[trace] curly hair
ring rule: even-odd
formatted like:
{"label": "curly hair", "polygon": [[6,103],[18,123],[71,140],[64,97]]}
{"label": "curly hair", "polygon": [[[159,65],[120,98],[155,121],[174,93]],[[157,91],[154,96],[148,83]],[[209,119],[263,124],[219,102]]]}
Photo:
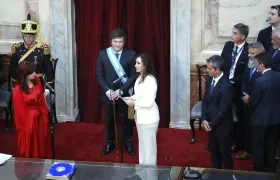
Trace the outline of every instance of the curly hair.
{"label": "curly hair", "polygon": [[[16,81],[19,85],[20,86],[20,90],[26,93],[27,94],[31,93],[30,92],[28,85],[26,81],[27,76],[35,72],[35,68],[34,64],[26,61],[21,61],[23,62],[19,63],[17,68],[16,75]],[[34,84],[32,85],[37,85],[37,79],[33,79],[30,81]]]}

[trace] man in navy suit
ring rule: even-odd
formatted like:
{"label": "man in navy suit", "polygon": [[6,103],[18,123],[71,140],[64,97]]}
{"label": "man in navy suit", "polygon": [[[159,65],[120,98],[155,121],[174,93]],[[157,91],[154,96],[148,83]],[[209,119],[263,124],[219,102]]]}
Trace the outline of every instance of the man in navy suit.
{"label": "man in navy suit", "polygon": [[261,53],[265,52],[264,46],[259,42],[254,42],[247,47],[249,47],[248,52],[249,60],[246,68],[245,69],[244,75],[242,81],[242,91],[244,95],[242,99],[244,103],[244,118],[245,128],[244,145],[245,151],[242,155],[236,156],[236,158],[242,160],[249,159],[251,158],[252,150],[252,139],[250,121],[250,109],[248,105],[248,101],[249,95],[251,95],[256,78],[260,77],[261,73],[257,70],[255,66],[256,63],[255,56]]}
{"label": "man in navy suit", "polygon": [[202,102],[202,117],[204,130],[208,132],[208,148],[211,155],[211,159],[212,167],[215,168],[221,169],[223,164],[224,169],[232,169],[233,167],[231,154],[232,126],[233,122],[232,117],[232,107],[234,92],[232,85],[227,76],[225,76],[223,72],[224,64],[224,60],[219,56],[215,55],[207,59],[207,71],[210,77],[207,79],[205,93]]}
{"label": "man in navy suit", "polygon": [[234,128],[233,133],[233,138],[235,142],[233,143],[232,150],[233,153],[238,151],[244,148],[244,139],[243,137],[245,132],[244,125],[243,105],[242,96],[242,88],[241,84],[243,76],[248,60],[248,43],[245,41],[249,33],[249,27],[241,23],[238,24],[234,25],[231,37],[231,41],[226,42],[222,51],[221,56],[224,60],[224,73],[226,77],[228,77],[234,88],[234,95],[235,93],[234,100],[235,110],[237,118],[237,122],[236,120],[233,127]]}
{"label": "man in navy suit", "polygon": [[[120,123],[122,130],[122,134],[124,142],[127,152],[131,155],[135,155],[135,151],[132,144],[132,127],[131,120],[128,120],[128,107],[118,96],[129,96],[129,91],[133,86],[137,77],[136,71],[134,65],[134,61],[135,51],[128,49],[123,48],[126,41],[126,36],[125,32],[121,29],[117,28],[110,34],[111,47],[104,49],[100,51],[97,60],[96,69],[96,73],[97,79],[101,88],[101,99],[104,105],[105,117],[105,129],[106,131],[105,146],[101,153],[102,156],[109,154],[111,150],[115,148],[115,141],[117,137],[115,137],[114,124],[114,115],[112,103],[115,102],[117,111],[118,111]],[[122,72],[122,68],[126,76],[126,82],[123,81],[124,79],[114,83],[115,80],[119,78],[118,73]]]}
{"label": "man in navy suit", "polygon": [[271,47],[272,43],[271,40],[272,31],[277,28],[280,28],[280,5],[274,5],[276,6],[271,6],[271,8],[269,14],[268,21],[271,25],[270,26],[266,28],[261,30],[258,35],[257,40],[257,41],[262,43],[267,53]]}
{"label": "man in navy suit", "polygon": [[276,155],[277,144],[279,139],[280,110],[280,72],[278,72],[271,70],[272,60],[267,54],[261,54],[256,57],[257,61],[256,66],[257,70],[263,75],[256,79],[254,87],[252,93],[249,97],[249,105],[252,110],[251,119],[252,131],[253,157],[255,170],[264,172],[267,171],[275,173],[276,169],[275,155]]}
{"label": "man in navy suit", "polygon": [[272,41],[271,41],[273,46],[270,49],[269,53],[272,58],[272,70],[280,72],[280,28],[276,28],[278,29],[273,30],[272,35]]}

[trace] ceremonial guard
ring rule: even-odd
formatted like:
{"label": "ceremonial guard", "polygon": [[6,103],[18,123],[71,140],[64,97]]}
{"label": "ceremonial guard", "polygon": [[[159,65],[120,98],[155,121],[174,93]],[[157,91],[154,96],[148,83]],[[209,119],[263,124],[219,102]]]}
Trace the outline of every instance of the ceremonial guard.
{"label": "ceremonial guard", "polygon": [[[26,61],[34,63],[35,72],[40,78],[43,85],[45,80],[49,85],[53,86],[54,78],[54,74],[53,67],[50,54],[49,45],[41,43],[40,34],[40,27],[38,22],[31,20],[30,14],[28,14],[27,19],[22,21],[21,26],[21,30],[23,38],[23,42],[13,44],[11,49],[12,55],[10,63],[10,74],[11,80],[8,81],[11,82],[12,80],[12,87],[14,87],[16,76],[16,72],[18,64],[22,61]],[[8,86],[11,88],[11,85]]]}

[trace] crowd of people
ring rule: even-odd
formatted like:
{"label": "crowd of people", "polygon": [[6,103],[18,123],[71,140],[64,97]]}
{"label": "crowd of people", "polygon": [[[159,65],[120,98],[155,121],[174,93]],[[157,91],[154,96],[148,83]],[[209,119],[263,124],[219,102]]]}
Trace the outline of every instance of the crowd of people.
{"label": "crowd of people", "polygon": [[[211,160],[213,168],[218,168],[233,169],[231,153],[235,153],[240,151],[245,150],[243,154],[236,156],[237,159],[242,160],[253,158],[253,167],[256,171],[267,172],[276,172],[276,162],[275,158],[279,137],[280,113],[280,97],[278,93],[280,92],[280,10],[280,5],[271,6],[268,22],[272,25],[260,31],[256,42],[249,44],[245,41],[249,33],[249,27],[242,23],[234,24],[231,36],[231,40],[225,43],[221,56],[214,55],[207,60],[207,71],[210,76],[206,83],[206,88],[204,97],[202,102],[202,117],[204,129],[208,132],[209,141],[208,146],[211,156]],[[234,120],[232,111],[236,116],[236,120]]]}
{"label": "crowd of people", "polygon": [[[202,105],[202,113],[203,127],[208,133],[209,141],[208,146],[211,156],[212,167],[217,168],[233,169],[232,154],[245,149],[245,152],[235,158],[240,159],[249,159],[253,157],[255,171],[275,172],[275,153],[279,137],[280,109],[280,67],[280,5],[271,6],[268,22],[272,25],[260,31],[256,42],[249,44],[245,41],[249,33],[249,27],[242,23],[234,24],[230,41],[226,42],[220,56],[216,55],[207,59],[207,70],[209,77],[206,83],[206,88]],[[129,107],[133,107],[135,113],[134,118],[137,128],[139,143],[139,165],[157,165],[157,143],[156,138],[159,121],[159,110],[156,103],[157,87],[156,75],[152,58],[146,53],[137,54],[134,50],[124,48],[127,38],[125,32],[117,27],[109,36],[111,46],[99,52],[96,65],[96,76],[101,89],[101,100],[104,106],[105,116],[105,145],[101,153],[102,157],[108,154],[116,147],[115,121],[116,115],[120,122],[123,143],[127,153],[132,156],[136,154],[132,139],[132,121],[128,119]],[[21,27],[24,42],[14,44],[12,48],[12,55],[10,67],[10,71],[13,82],[13,101],[17,139],[17,155],[22,157],[43,158],[51,158],[51,148],[48,111],[44,97],[44,84],[49,83],[52,87],[54,74],[48,45],[42,44],[37,34],[39,30],[38,22],[32,21],[29,15],[27,19],[23,21]],[[232,109],[236,112],[237,120],[233,120]]]}

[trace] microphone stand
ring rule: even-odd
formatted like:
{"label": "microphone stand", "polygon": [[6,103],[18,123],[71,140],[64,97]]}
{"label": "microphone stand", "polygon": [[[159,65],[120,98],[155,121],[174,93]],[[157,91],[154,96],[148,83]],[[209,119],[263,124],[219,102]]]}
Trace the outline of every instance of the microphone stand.
{"label": "microphone stand", "polygon": [[[116,118],[116,114],[115,101],[113,101],[113,106],[114,118],[115,130],[116,146],[117,149],[120,153],[120,163],[123,163],[123,143],[122,130],[120,124],[122,123],[115,123],[117,122]],[[121,104],[121,102],[118,102],[119,106],[119,110],[120,116],[121,117],[120,121],[123,121],[123,115],[124,117],[122,110],[122,108],[120,108]],[[114,81],[113,83],[116,84],[118,82],[119,82],[119,86],[118,89],[120,89],[121,85],[121,78],[119,79]],[[119,91],[119,96],[121,96],[121,91]],[[120,147],[119,145],[120,143]]]}
{"label": "microphone stand", "polygon": [[[113,100],[113,111],[114,125],[115,134],[116,144],[116,149],[118,150],[119,149],[118,138],[118,132],[116,120],[116,109],[115,100]],[[110,90],[110,97],[111,95],[112,92],[111,91],[113,90]]]}
{"label": "microphone stand", "polygon": [[[123,163],[123,135],[122,130],[121,123],[124,122],[124,117],[123,119],[124,115],[123,112],[123,108],[120,108],[119,107],[120,115],[121,118],[120,121],[118,128],[119,128],[119,133],[120,147],[121,149],[120,150],[121,156],[120,163]],[[120,91],[121,84],[121,80],[119,80],[119,95],[121,98],[121,89]],[[119,97],[120,101],[119,99],[120,103],[119,101],[120,107],[122,106],[121,105],[123,102],[122,103],[120,98]]]}
{"label": "microphone stand", "polygon": [[201,173],[198,171],[194,170],[193,171],[190,167],[192,163],[190,163],[190,164],[187,168],[187,170],[184,174],[184,179],[200,179],[201,177]]}
{"label": "microphone stand", "polygon": [[55,159],[55,142],[54,129],[53,114],[52,105],[52,101],[51,94],[55,95],[54,96],[54,101],[56,97],[54,90],[53,92],[49,89],[48,89],[50,93],[48,98],[49,100],[50,105],[49,103],[48,117],[50,125],[51,140],[52,142],[51,141],[52,145],[52,159]]}

